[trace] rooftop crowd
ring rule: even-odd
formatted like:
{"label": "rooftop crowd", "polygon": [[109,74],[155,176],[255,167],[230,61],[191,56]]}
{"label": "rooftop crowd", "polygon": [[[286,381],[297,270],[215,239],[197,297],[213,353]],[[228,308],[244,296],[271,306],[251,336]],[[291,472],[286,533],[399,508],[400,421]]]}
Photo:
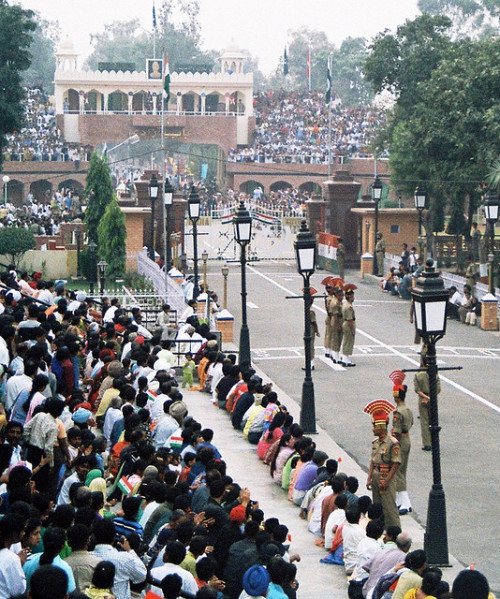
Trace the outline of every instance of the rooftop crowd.
{"label": "rooftop crowd", "polygon": [[[257,93],[254,98],[254,111],[256,118],[256,126],[254,142],[251,147],[232,151],[227,159],[231,162],[296,163],[324,164],[328,162],[328,109],[325,103],[324,93],[313,91],[304,91],[290,92],[269,90]],[[370,157],[369,145],[372,136],[384,119],[383,112],[374,108],[355,108],[345,107],[339,102],[332,102],[331,111],[332,134],[331,143],[331,150],[333,158],[344,157]]]}
{"label": "rooftop crowd", "polygon": [[248,364],[238,364],[235,354],[223,354],[209,325],[198,320],[196,301],[189,300],[183,313],[172,321],[168,305],[164,305],[153,325],[146,327],[139,307],[124,311],[118,298],[103,298],[102,305],[90,300],[83,291],[67,291],[63,283],[33,279],[12,267],[0,276],[3,288],[0,297],[0,367],[2,372],[0,469],[2,482],[0,512],[0,599],[23,596],[27,590],[31,599],[63,599],[68,596],[95,599],[140,597],[174,599],[180,596],[207,599],[266,597],[270,599],[295,599],[300,593],[298,579],[309,574],[296,569],[301,557],[290,549],[287,524],[263,512],[251,489],[241,487],[228,469],[215,432],[189,414],[194,391],[207,395],[207,408],[227,411],[228,423],[256,448],[257,457],[269,465],[269,476],[297,508],[316,544],[326,549],[322,561],[342,567],[349,576],[349,597],[377,598],[391,586],[395,587],[394,598],[487,599],[488,583],[480,573],[467,569],[456,578],[451,596],[438,568],[427,568],[425,552],[411,549],[411,539],[397,526],[384,526],[384,510],[367,496],[357,496],[358,480],[338,471],[339,465],[306,436],[273,390]]}

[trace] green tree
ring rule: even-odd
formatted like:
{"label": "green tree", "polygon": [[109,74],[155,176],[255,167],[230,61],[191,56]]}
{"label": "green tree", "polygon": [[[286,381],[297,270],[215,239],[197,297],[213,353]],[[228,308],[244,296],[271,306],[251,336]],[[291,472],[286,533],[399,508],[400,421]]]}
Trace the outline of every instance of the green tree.
{"label": "green tree", "polygon": [[3,150],[6,145],[5,135],[12,132],[21,127],[23,120],[23,108],[21,103],[24,97],[21,81],[21,73],[29,67],[31,58],[29,50],[32,40],[32,33],[35,28],[32,11],[24,10],[15,5],[11,6],[4,0],[0,0],[0,167],[3,160]]}
{"label": "green tree", "polygon": [[89,170],[86,179],[86,184],[84,192],[84,198],[87,202],[87,207],[85,213],[85,221],[87,228],[87,235],[88,241],[98,242],[98,227],[100,222],[103,217],[107,207],[114,198],[114,191],[109,166],[106,157],[94,152],[92,155]]}
{"label": "green tree", "polygon": [[36,243],[35,238],[32,232],[24,228],[12,227],[4,227],[0,229],[0,255],[8,256],[10,262],[18,266],[22,258],[27,251],[36,248]]}
{"label": "green tree", "polygon": [[[213,64],[209,53],[203,52],[200,47],[200,27],[198,22],[199,6],[197,0],[177,0],[177,2],[164,2],[157,10],[156,54],[158,58],[168,53],[170,64],[170,70],[175,71],[177,64]],[[97,69],[99,62],[134,62],[138,71],[144,69],[146,59],[153,57],[153,29],[145,31],[137,18],[129,21],[117,21],[105,26],[104,32],[91,35],[91,43],[94,49],[86,62],[87,68]]]}
{"label": "green tree", "polygon": [[125,275],[126,257],[126,237],[125,216],[118,204],[116,197],[113,198],[106,208],[104,215],[98,226],[99,258],[106,261],[108,264],[105,276],[109,279],[115,279]]}
{"label": "green tree", "polygon": [[498,20],[500,13],[500,0],[419,0],[418,5],[422,12],[434,15],[445,15],[449,17],[453,23],[452,32],[454,36],[458,38],[466,36],[478,39],[477,38],[495,34],[497,30]]}
{"label": "green tree", "polygon": [[60,30],[58,22],[52,22],[42,18],[41,13],[35,12],[34,16],[36,27],[33,33],[33,40],[30,47],[30,52],[32,56],[32,60],[30,66],[23,75],[23,82],[27,85],[35,85],[40,86],[49,94],[53,93],[54,89],[53,83],[56,63],[55,56],[55,47],[60,38]]}
{"label": "green tree", "polygon": [[332,63],[332,84],[333,92],[339,96],[345,106],[364,106],[370,104],[374,95],[369,82],[364,78],[363,67],[368,55],[367,41],[363,38],[356,38],[348,37],[342,43],[339,49],[333,50]]}

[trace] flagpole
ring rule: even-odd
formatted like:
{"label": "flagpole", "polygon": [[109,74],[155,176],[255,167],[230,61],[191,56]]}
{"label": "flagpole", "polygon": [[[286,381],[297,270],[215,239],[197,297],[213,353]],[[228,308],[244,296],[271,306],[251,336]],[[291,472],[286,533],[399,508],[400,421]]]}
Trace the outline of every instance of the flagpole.
{"label": "flagpole", "polygon": [[[165,283],[165,301],[168,301],[168,264],[169,248],[167,248],[167,226],[166,217],[167,219],[164,193],[161,194],[162,200],[162,211],[163,233],[164,261]],[[162,175],[163,193],[165,188],[166,175],[165,168],[165,159],[164,136],[164,121],[165,103],[164,92],[162,89],[161,96],[161,152]],[[163,69],[165,69],[165,59],[163,62]],[[163,73],[164,77],[165,73]]]}
{"label": "flagpole", "polygon": [[308,49],[308,83],[309,91],[313,90],[312,89],[312,71],[311,50],[311,44],[309,40]]}
{"label": "flagpole", "polygon": [[157,27],[156,18],[156,13],[155,4],[154,0],[153,1],[153,51],[153,58],[156,59],[156,31]]}
{"label": "flagpole", "polygon": [[[328,172],[328,180],[331,180],[332,162],[331,148],[332,144],[332,130],[331,99],[331,95],[330,96],[330,100],[328,103]],[[331,84],[332,62],[332,54],[330,54],[328,58],[328,73],[330,84],[330,94],[331,94]]]}

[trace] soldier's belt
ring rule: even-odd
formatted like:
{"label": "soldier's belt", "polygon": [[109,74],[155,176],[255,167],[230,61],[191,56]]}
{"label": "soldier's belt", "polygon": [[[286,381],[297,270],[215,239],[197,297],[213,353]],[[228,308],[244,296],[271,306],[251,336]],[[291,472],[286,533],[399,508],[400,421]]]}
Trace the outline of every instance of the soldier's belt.
{"label": "soldier's belt", "polygon": [[391,465],[383,464],[377,464],[375,465],[376,469],[380,472],[384,472],[385,473],[390,471]]}

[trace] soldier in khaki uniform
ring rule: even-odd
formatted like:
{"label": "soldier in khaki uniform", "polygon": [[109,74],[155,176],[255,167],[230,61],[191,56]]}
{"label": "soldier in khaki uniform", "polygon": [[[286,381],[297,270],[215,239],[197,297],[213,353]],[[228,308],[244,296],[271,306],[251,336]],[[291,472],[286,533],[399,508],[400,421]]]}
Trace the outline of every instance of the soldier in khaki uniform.
{"label": "soldier in khaki uniform", "polygon": [[[310,304],[310,334],[311,338],[310,342],[311,360],[311,369],[314,370],[315,368],[314,362],[315,354],[315,338],[320,336],[315,310],[313,309],[312,305],[314,301],[314,296],[318,293],[316,289],[310,286],[311,303]],[[305,370],[305,368],[302,369]]]}
{"label": "soldier in khaki uniform", "polygon": [[[325,298],[325,307],[326,313],[325,324],[324,347],[325,356],[332,358],[331,339],[331,330],[333,314],[333,306],[335,301],[334,288],[332,284],[328,281],[325,288],[327,295]],[[328,277],[329,280],[333,277]]]}
{"label": "soldier in khaki uniform", "polygon": [[344,286],[345,300],[342,306],[342,347],[340,359],[340,364],[341,364],[347,367],[354,367],[355,365],[351,359],[353,351],[356,329],[356,323],[355,312],[353,307],[354,295],[354,290],[358,288],[353,284],[347,284]]}
{"label": "soldier in khaki uniform", "polygon": [[[418,396],[418,402],[422,441],[422,449],[425,451],[432,451],[432,440],[429,426],[430,422],[429,409],[430,396],[429,398],[430,391],[428,374],[426,370],[418,371],[414,378],[414,387],[415,391]],[[425,356],[421,356],[420,368],[426,368],[426,361]],[[441,386],[438,374],[436,383],[437,385],[437,394],[441,393]],[[424,347],[422,351],[426,351]]]}
{"label": "soldier in khaki uniform", "polygon": [[337,265],[340,279],[344,279],[346,247],[343,243],[343,239],[339,237],[338,240],[337,252],[336,253]]}
{"label": "soldier in khaki uniform", "polygon": [[466,282],[470,287],[473,293],[477,278],[477,269],[476,265],[473,261],[473,257],[469,254],[466,258],[466,263],[467,265],[465,275]]}
{"label": "soldier in khaki uniform", "polygon": [[332,358],[334,363],[340,362],[340,351],[342,343],[343,333],[343,317],[342,313],[344,293],[342,286],[344,282],[340,282],[335,288],[335,300],[332,311],[333,313],[331,323],[331,341],[330,345],[333,353]]}
{"label": "soldier in khaki uniform", "polygon": [[400,370],[395,370],[388,377],[394,382],[393,391],[393,397],[396,403],[396,408],[393,414],[393,421],[392,436],[396,438],[400,444],[401,456],[401,463],[397,471],[396,478],[396,504],[398,505],[400,516],[412,511],[411,502],[407,490],[407,482],[406,477],[410,451],[411,447],[411,442],[409,432],[414,423],[413,413],[405,403],[407,388],[403,383],[406,375]]}
{"label": "soldier in khaki uniform", "polygon": [[396,502],[396,474],[401,462],[401,452],[398,440],[389,434],[387,429],[390,413],[394,411],[394,406],[385,400],[376,400],[371,402],[364,408],[364,412],[372,416],[374,437],[372,442],[370,463],[367,481],[367,488],[372,490],[373,501],[382,505],[385,521],[385,527],[392,526],[401,526],[399,512]]}

